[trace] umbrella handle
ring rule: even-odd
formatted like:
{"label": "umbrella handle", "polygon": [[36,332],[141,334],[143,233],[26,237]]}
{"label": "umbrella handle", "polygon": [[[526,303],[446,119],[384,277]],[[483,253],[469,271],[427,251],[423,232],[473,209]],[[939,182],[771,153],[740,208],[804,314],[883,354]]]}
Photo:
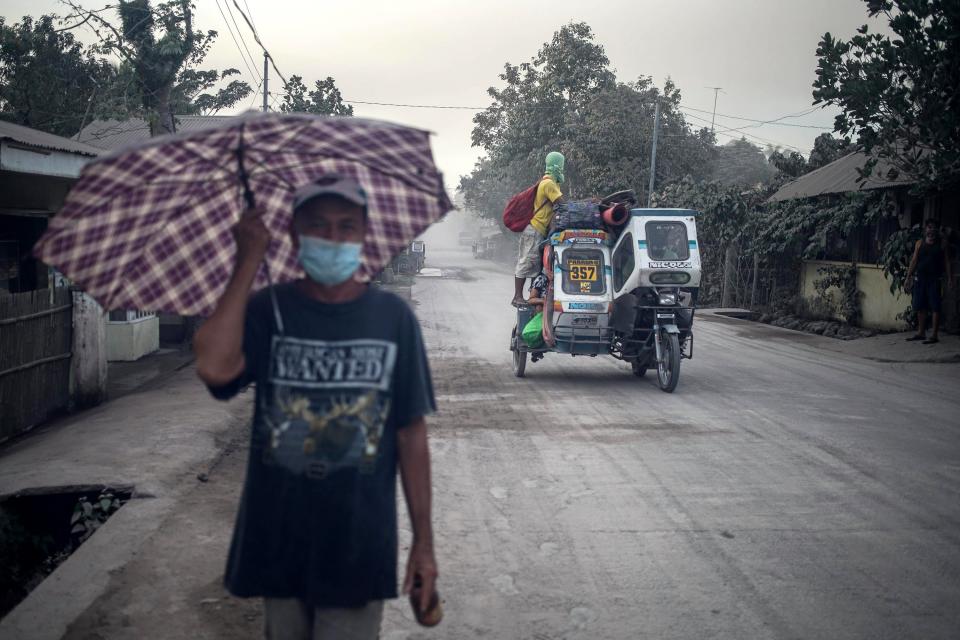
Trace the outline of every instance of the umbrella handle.
{"label": "umbrella handle", "polygon": [[238,176],[243,188],[243,196],[246,203],[247,207],[251,209],[255,207],[255,202],[254,195],[249,183],[249,175],[245,167],[244,156],[245,150],[243,140],[243,131],[241,127],[239,144],[237,149],[238,169]]}
{"label": "umbrella handle", "polygon": [[277,297],[266,258],[265,256],[262,264],[268,281],[268,289],[275,320],[279,334],[283,336],[285,332],[283,320],[281,315]]}
{"label": "umbrella handle", "polygon": [[[244,156],[243,129],[241,124],[240,138],[237,150],[238,170],[238,176],[242,186],[244,199],[248,208],[252,210],[255,206],[255,201],[254,194],[249,183],[249,175],[245,167]],[[266,255],[265,254],[262,264],[268,284],[267,285],[271,301],[277,328],[281,336],[284,335],[284,327],[283,322]]]}

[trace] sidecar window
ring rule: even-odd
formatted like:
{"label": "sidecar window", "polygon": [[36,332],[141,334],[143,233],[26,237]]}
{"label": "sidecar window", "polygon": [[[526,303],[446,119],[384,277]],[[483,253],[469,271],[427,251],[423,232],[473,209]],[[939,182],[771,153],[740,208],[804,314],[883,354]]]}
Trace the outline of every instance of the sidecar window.
{"label": "sidecar window", "polygon": [[614,291],[619,291],[633,273],[635,265],[634,241],[631,232],[626,232],[618,248],[611,259],[613,269],[614,287]]}
{"label": "sidecar window", "polygon": [[651,260],[664,261],[686,260],[690,257],[686,227],[682,222],[668,221],[650,221],[645,226],[648,251]]}

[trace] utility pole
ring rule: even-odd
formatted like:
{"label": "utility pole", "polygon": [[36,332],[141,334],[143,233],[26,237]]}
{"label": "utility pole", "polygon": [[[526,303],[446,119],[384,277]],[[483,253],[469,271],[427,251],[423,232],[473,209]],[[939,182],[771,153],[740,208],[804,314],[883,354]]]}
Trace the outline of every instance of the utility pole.
{"label": "utility pole", "polygon": [[269,104],[268,99],[269,95],[268,88],[268,84],[269,56],[265,50],[264,55],[263,86],[263,111],[265,112],[269,111]]}
{"label": "utility pole", "polygon": [[660,101],[658,97],[655,106],[654,125],[653,132],[650,171],[650,175],[648,191],[648,200],[647,204],[648,208],[652,206],[652,197],[655,184],[655,179],[656,157],[657,148],[660,113]]}
{"label": "utility pole", "polygon": [[712,119],[711,120],[711,134],[714,130],[716,112],[716,108],[718,95],[722,88],[720,87],[706,87],[714,90],[715,94]]}

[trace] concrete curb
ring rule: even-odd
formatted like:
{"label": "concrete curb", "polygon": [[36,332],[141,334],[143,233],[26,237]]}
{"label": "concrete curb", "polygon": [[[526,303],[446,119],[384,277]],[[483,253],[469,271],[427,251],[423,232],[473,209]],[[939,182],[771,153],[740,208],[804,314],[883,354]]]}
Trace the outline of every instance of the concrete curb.
{"label": "concrete curb", "polygon": [[871,354],[858,352],[858,347],[868,341],[885,339],[884,335],[854,340],[840,340],[811,333],[757,322],[732,310],[697,309],[701,320],[717,321],[741,324],[771,333],[775,333],[787,338],[793,338],[811,348],[874,362],[888,364],[951,364],[960,363],[960,353],[938,354],[934,352],[929,354],[919,353],[909,357]]}

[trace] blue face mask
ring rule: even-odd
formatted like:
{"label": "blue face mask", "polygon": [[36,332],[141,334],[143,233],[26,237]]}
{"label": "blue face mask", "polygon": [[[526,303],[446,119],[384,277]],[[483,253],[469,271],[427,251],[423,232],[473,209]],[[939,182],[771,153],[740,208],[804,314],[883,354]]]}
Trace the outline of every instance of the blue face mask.
{"label": "blue face mask", "polygon": [[338,243],[323,239],[309,236],[299,236],[299,246],[298,259],[308,276],[319,284],[327,286],[334,286],[345,282],[359,269],[361,262],[362,243]]}

